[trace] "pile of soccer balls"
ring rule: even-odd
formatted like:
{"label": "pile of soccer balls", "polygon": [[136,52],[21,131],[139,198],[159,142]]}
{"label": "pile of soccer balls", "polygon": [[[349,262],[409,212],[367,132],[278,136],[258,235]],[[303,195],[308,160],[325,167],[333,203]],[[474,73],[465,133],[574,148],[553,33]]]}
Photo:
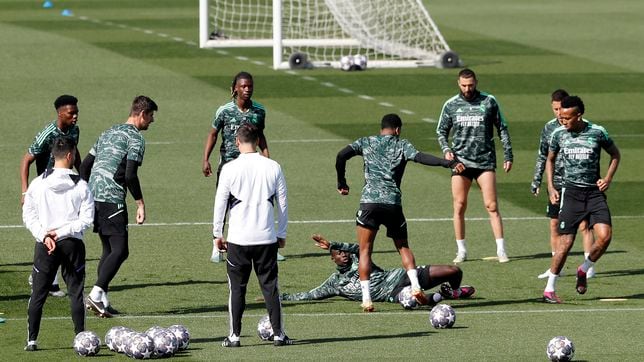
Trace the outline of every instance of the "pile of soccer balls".
{"label": "pile of soccer balls", "polygon": [[366,70],[367,66],[367,57],[364,55],[357,54],[359,55],[353,55],[342,56],[340,60],[340,67],[343,71],[347,71]]}
{"label": "pile of soccer balls", "polygon": [[[105,335],[105,344],[110,351],[121,353],[135,359],[165,358],[173,356],[177,352],[188,348],[190,340],[190,334],[187,328],[181,325],[173,325],[167,328],[163,328],[159,326],[154,326],[142,333],[123,326],[118,326],[110,328]],[[74,350],[81,356],[95,356],[99,351],[102,343],[96,333],[89,331],[85,331],[78,334],[74,340]]]}

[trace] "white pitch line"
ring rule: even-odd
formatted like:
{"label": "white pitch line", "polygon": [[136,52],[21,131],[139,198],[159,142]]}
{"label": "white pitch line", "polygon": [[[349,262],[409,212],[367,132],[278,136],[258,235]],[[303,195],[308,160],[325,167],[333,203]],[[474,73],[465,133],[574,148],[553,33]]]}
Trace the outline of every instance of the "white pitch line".
{"label": "white pitch line", "polygon": [[[167,226],[188,226],[211,225],[213,222],[173,222],[171,223],[161,222],[159,223],[146,223],[142,225],[134,224],[129,224],[128,227],[144,227]],[[289,220],[288,224],[324,224],[347,223],[351,223],[355,222],[355,219],[329,219],[325,220]],[[408,218],[407,222],[445,222],[452,221],[452,217],[446,217],[442,218]],[[526,217],[504,217],[503,219],[507,221],[524,221],[543,220],[544,216],[528,216]],[[644,218],[644,215],[634,215],[630,216],[612,216],[613,219],[640,219]],[[482,217],[477,217],[473,218],[465,218],[466,221],[488,221],[490,218]],[[21,225],[0,225],[0,229],[4,229],[21,228],[25,226]]]}
{"label": "white pitch line", "polygon": [[[569,309],[545,309],[523,310],[492,310],[474,311],[460,310],[457,305],[455,308],[459,315],[484,315],[489,314],[493,315],[514,314],[541,314],[564,313],[604,313],[627,312],[644,312],[644,308],[639,307],[631,308],[597,308]],[[186,314],[158,315],[122,315],[113,317],[114,320],[125,319],[133,320],[140,319],[210,319],[229,318],[229,313],[224,313],[220,314],[210,314],[206,315]],[[354,312],[350,313],[284,313],[289,317],[311,317],[316,318],[334,316],[364,316],[364,312]],[[415,311],[381,312],[369,314],[369,317],[386,316],[415,316],[421,313],[426,313],[426,310],[417,310]],[[42,320],[56,321],[57,320],[68,320],[70,316],[61,316],[59,317],[43,317]],[[250,318],[254,318],[263,316],[263,314],[250,314],[246,313],[245,317]],[[6,321],[26,321],[26,318],[5,318]]]}

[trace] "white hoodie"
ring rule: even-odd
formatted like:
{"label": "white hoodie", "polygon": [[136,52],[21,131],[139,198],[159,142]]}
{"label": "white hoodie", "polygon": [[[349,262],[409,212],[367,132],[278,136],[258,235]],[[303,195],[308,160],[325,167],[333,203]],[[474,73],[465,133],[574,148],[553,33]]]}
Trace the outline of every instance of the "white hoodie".
{"label": "white hoodie", "polygon": [[22,215],[24,224],[32,234],[38,243],[43,241],[48,231],[55,230],[58,241],[68,238],[83,239],[83,231],[93,223],[94,215],[94,201],[86,182],[70,169],[62,168],[56,168],[52,170],[48,170],[33,180],[26,192]]}

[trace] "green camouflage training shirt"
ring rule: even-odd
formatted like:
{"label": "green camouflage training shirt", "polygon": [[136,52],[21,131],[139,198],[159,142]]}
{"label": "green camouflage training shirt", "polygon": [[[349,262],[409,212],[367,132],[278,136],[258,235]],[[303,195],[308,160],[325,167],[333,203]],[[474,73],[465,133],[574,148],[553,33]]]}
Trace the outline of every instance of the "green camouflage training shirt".
{"label": "green camouflage training shirt", "polygon": [[246,112],[242,112],[237,106],[235,101],[231,101],[217,108],[215,116],[212,122],[212,127],[216,129],[221,136],[220,157],[220,162],[228,162],[238,157],[240,153],[235,143],[237,129],[243,124],[248,123],[255,125],[262,133],[265,127],[265,108],[259,103],[253,101],[251,106]]}
{"label": "green camouflage training shirt", "polygon": [[584,120],[585,126],[581,132],[568,132],[564,126],[557,127],[553,132],[549,148],[550,152],[561,153],[564,161],[565,172],[563,182],[563,187],[595,187],[597,180],[601,179],[600,172],[600,158],[602,149],[606,150],[613,145],[613,141],[603,127],[596,125]]}
{"label": "green camouflage training shirt", "polygon": [[141,133],[134,125],[128,124],[118,124],[103,132],[89,152],[89,153],[95,157],[89,180],[89,185],[95,201],[113,203],[118,204],[125,203],[126,192],[125,177],[125,169],[127,160],[137,161],[140,166],[143,160],[145,149],[145,141]]}
{"label": "green camouflage training shirt", "polygon": [[[506,121],[494,96],[483,92],[478,92],[470,102],[466,100],[459,94],[447,100],[443,106],[436,131],[439,144],[443,153],[450,151],[468,168],[473,168],[489,170],[496,168],[496,158],[494,138],[494,128],[496,128],[504,150],[504,161],[513,161],[511,142]],[[452,134],[451,147],[447,141],[451,130]]]}
{"label": "green camouflage training shirt", "polygon": [[376,136],[363,137],[357,140],[350,145],[358,155],[362,155],[364,162],[364,172],[365,184],[362,190],[361,203],[373,203],[401,205],[401,196],[400,185],[407,161],[413,160],[418,152],[414,146],[407,140],[394,135],[378,135]]}
{"label": "green camouflage training shirt", "polygon": [[[559,120],[555,118],[546,123],[546,124],[542,130],[540,137],[540,142],[534,172],[533,180],[531,186],[533,190],[540,188],[545,167],[547,156],[549,149],[549,144],[553,131],[560,126]],[[564,169],[564,163],[560,153],[556,158],[555,162],[553,178],[553,182],[556,189],[560,190],[562,186]]]}
{"label": "green camouflage training shirt", "polygon": [[[330,243],[330,249],[343,250],[351,253],[351,264],[344,266],[337,266],[337,270],[325,281],[319,286],[307,292],[303,292],[291,294],[285,293],[281,295],[283,301],[316,300],[338,296],[358,301],[362,300],[362,295],[358,270],[358,261],[359,247],[357,244],[333,242]],[[373,301],[382,302],[386,301],[391,302],[397,302],[394,296],[390,295],[406,275],[405,269],[399,268],[385,271],[372,263],[371,267],[370,282],[370,293]]]}
{"label": "green camouflage training shirt", "polygon": [[53,157],[51,154],[52,141],[56,138],[62,136],[72,137],[77,145],[79,141],[79,128],[77,125],[73,125],[65,132],[61,131],[57,126],[57,121],[55,120],[49,124],[37,134],[28,149],[28,153],[36,157],[37,174],[41,174],[48,167],[52,167],[54,163]]}

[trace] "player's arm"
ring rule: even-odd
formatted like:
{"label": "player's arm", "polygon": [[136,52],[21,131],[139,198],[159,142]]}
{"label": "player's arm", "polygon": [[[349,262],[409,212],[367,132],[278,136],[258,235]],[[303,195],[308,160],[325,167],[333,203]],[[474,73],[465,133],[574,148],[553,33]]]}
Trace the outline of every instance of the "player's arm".
{"label": "player's arm", "polygon": [[230,189],[228,177],[228,173],[225,170],[227,165],[225,165],[220,175],[219,183],[216,189],[215,199],[213,213],[213,238],[218,239],[223,239],[223,234],[224,223],[228,200],[230,193]]}
{"label": "player's arm", "polygon": [[337,285],[336,280],[332,274],[324,283],[317,287],[307,292],[302,292],[291,294],[287,293],[283,293],[281,297],[283,301],[291,301],[314,300],[318,300],[325,299],[339,295],[339,289]]}
{"label": "player's arm", "polygon": [[42,224],[40,223],[38,210],[36,201],[33,197],[33,191],[36,186],[32,182],[32,186],[30,186],[24,196],[24,202],[22,206],[22,218],[24,224],[33,236],[38,242],[44,242],[44,239],[47,233]]}
{"label": "player's arm", "polygon": [[83,160],[80,167],[79,172],[81,179],[86,180],[84,181],[88,182],[95,159],[95,157],[91,152],[87,154],[87,156]]}
{"label": "player's arm", "polygon": [[30,166],[35,160],[35,156],[28,152],[23,156],[20,165],[21,189],[21,205],[23,205],[25,198],[25,194],[28,188],[29,182],[29,170]]}
{"label": "player's arm", "polygon": [[94,222],[94,200],[92,195],[88,188],[87,183],[80,181],[75,191],[80,194],[81,203],[78,212],[78,219],[71,221],[55,230],[55,241],[83,231],[89,227]]}
{"label": "player's arm", "polygon": [[146,218],[145,211],[145,205],[139,180],[138,175],[138,169],[140,162],[128,159],[126,162],[125,177],[125,181],[127,189],[129,190],[137,205],[136,220],[137,224],[143,224]]}
{"label": "player's arm", "polygon": [[439,117],[439,121],[436,129],[437,139],[442,152],[447,160],[452,160],[454,156],[448,143],[448,138],[450,131],[452,127],[452,120],[448,110],[447,101],[443,106]]}
{"label": "player's arm", "polygon": [[554,168],[555,162],[557,155],[557,151],[550,150],[548,153],[545,166],[546,175],[548,187],[549,198],[551,203],[555,204],[559,202],[559,194],[554,186]]}
{"label": "player's arm", "polygon": [[277,202],[277,209],[278,223],[276,235],[280,249],[284,247],[286,242],[287,227],[288,221],[288,212],[287,189],[285,178],[280,168],[277,181],[275,198]]}
{"label": "player's arm", "polygon": [[349,187],[346,181],[346,162],[350,159],[358,154],[352,146],[348,145],[339,152],[336,157],[336,162],[335,166],[337,175],[337,189],[340,194],[345,195],[349,194]]}
{"label": "player's arm", "polygon": [[541,132],[540,141],[534,172],[533,179],[531,185],[531,193],[538,197],[540,189],[543,174],[545,170],[545,165],[548,152],[548,140],[545,133],[547,129],[544,127]]}
{"label": "player's arm", "polygon": [[270,158],[270,156],[266,138],[263,132],[261,132],[258,138],[258,146],[262,155],[268,158]]}
{"label": "player's arm", "polygon": [[597,181],[597,185],[602,192],[607,190],[610,186],[613,177],[617,170],[621,157],[620,151],[614,143],[605,149],[610,156],[610,159],[606,174],[605,176]]}
{"label": "player's arm", "polygon": [[212,175],[212,170],[211,165],[209,161],[209,158],[213,150],[217,140],[218,132],[217,128],[212,127],[209,132],[206,138],[204,147],[202,165],[202,171],[204,176],[208,177]]}
{"label": "player's arm", "polygon": [[511,170],[513,162],[513,153],[512,149],[510,136],[506,120],[502,113],[497,102],[496,107],[496,114],[494,122],[495,125],[504,150],[504,160],[503,167],[505,172],[509,172]]}
{"label": "player's arm", "polygon": [[445,158],[440,158],[427,153],[419,152],[415,156],[413,160],[415,162],[430,166],[440,166],[451,169],[457,174],[461,172],[465,169],[464,165],[456,159],[449,160]]}

